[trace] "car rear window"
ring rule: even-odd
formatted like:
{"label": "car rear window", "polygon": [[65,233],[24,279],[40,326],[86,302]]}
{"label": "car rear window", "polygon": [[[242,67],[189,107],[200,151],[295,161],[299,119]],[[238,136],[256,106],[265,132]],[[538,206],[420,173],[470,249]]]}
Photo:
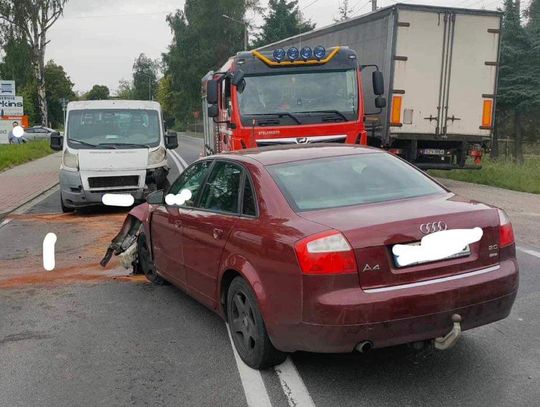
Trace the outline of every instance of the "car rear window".
{"label": "car rear window", "polygon": [[332,208],[415,197],[446,192],[442,188],[419,171],[397,158],[385,153],[372,153],[350,156],[343,156],[302,161],[274,165],[266,167],[294,209],[301,211]]}

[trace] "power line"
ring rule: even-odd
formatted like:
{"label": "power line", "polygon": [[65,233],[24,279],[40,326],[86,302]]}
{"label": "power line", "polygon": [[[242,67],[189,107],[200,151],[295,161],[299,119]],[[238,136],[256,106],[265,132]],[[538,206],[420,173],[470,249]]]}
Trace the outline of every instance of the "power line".
{"label": "power line", "polygon": [[171,13],[175,11],[166,11],[147,13],[132,13],[120,14],[98,15],[76,16],[65,16],[62,18],[63,20],[76,19],[86,19],[99,18],[103,18],[130,17],[141,16],[162,15],[166,15]]}
{"label": "power line", "polygon": [[300,10],[304,10],[309,7],[313,5],[319,1],[321,0],[313,0],[312,2],[301,8],[300,9]]}

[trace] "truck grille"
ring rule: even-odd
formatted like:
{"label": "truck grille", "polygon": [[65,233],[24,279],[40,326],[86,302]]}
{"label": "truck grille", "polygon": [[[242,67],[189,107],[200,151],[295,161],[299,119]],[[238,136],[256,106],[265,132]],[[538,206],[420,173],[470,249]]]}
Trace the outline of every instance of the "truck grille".
{"label": "truck grille", "polygon": [[123,187],[129,187],[138,186],[139,180],[139,176],[123,176],[101,177],[90,177],[88,180],[90,188],[100,188]]}
{"label": "truck grille", "polygon": [[346,143],[346,135],[336,135],[334,136],[310,136],[304,137],[286,138],[264,139],[257,139],[256,141],[258,147],[271,146],[275,145],[290,144],[300,144],[323,143]]}

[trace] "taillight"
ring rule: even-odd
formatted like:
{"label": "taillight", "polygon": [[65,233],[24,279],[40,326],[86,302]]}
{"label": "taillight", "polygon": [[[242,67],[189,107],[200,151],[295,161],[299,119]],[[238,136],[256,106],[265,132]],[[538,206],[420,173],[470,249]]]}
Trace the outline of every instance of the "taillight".
{"label": "taillight", "polygon": [[506,214],[503,210],[500,209],[498,210],[500,222],[499,231],[499,248],[503,248],[511,245],[515,242],[513,230],[510,220]]}
{"label": "taillight", "polygon": [[327,231],[310,236],[296,243],[295,248],[299,263],[303,273],[308,274],[330,274],[353,273],[357,272],[356,262],[353,250],[343,235],[336,231]]}

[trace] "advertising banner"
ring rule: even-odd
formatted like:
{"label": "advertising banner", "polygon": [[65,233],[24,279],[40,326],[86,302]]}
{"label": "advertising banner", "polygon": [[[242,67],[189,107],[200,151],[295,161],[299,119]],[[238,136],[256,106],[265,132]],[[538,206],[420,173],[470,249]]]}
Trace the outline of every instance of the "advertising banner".
{"label": "advertising banner", "polygon": [[21,116],[24,114],[23,101],[23,96],[0,96],[0,116]]}
{"label": "advertising banner", "polygon": [[16,94],[15,81],[11,80],[0,80],[0,96],[15,96]]}

